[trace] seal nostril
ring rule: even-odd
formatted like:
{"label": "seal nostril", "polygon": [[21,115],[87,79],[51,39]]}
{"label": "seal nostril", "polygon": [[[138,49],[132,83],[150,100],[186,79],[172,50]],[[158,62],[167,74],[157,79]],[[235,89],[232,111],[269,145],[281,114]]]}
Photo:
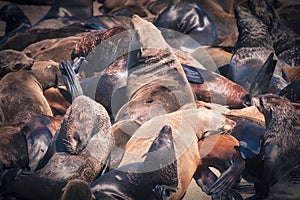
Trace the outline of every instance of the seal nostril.
{"label": "seal nostril", "polygon": [[245,107],[249,107],[253,105],[251,99],[250,95],[248,93],[244,98],[243,104]]}

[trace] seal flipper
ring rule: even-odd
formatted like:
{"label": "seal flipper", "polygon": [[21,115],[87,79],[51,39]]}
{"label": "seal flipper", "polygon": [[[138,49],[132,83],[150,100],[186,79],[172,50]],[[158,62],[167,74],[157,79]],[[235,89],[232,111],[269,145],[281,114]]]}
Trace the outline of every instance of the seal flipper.
{"label": "seal flipper", "polygon": [[170,196],[171,192],[176,192],[176,190],[177,188],[165,185],[156,185],[152,191],[153,191],[154,195],[155,196],[157,200],[168,200],[166,199]]}
{"label": "seal flipper", "polygon": [[252,95],[262,94],[266,93],[269,87],[277,62],[278,61],[273,59],[274,55],[274,53],[271,53],[264,64],[259,71],[256,76],[250,87],[249,94]]}
{"label": "seal flipper", "polygon": [[245,167],[245,163],[243,159],[239,157],[235,157],[237,158],[232,158],[233,160],[232,159],[233,164],[225,171],[224,171],[214,184],[211,186],[208,193],[211,194],[215,194],[230,193],[230,191],[239,180],[242,173]]}
{"label": "seal flipper", "polygon": [[200,84],[204,83],[204,80],[200,73],[197,69],[197,68],[187,65],[181,64],[182,66],[188,81],[191,83]]}
{"label": "seal flipper", "polygon": [[62,74],[64,82],[66,86],[68,91],[71,95],[72,99],[72,101],[77,97],[83,94],[83,92],[79,81],[77,78],[72,66],[70,62],[62,62],[59,64],[59,68]]}

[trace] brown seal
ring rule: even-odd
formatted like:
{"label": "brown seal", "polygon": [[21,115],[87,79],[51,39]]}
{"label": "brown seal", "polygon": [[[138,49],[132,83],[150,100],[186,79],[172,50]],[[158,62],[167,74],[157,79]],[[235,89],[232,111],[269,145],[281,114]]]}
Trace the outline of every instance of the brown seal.
{"label": "brown seal", "polygon": [[127,119],[136,119],[143,123],[153,117],[158,115],[172,112],[177,110],[182,106],[188,103],[194,102],[194,96],[189,84],[185,76],[181,65],[173,51],[165,41],[157,28],[151,23],[135,15],[131,20],[131,24],[134,31],[131,35],[131,41],[129,47],[129,51],[127,59],[127,69],[128,73],[127,84],[127,90],[126,94],[128,98],[128,102],[120,109],[116,117],[116,121]]}
{"label": "brown seal", "polygon": [[32,67],[34,60],[23,53],[15,50],[9,49],[5,50],[0,51],[0,79],[10,72],[18,71],[22,69],[29,69]]}
{"label": "brown seal", "polygon": [[[209,136],[199,140],[198,144],[199,154],[201,159],[199,164],[197,170],[194,175],[194,178],[198,185],[204,192],[211,195],[213,199],[221,199],[221,197],[229,197],[230,195],[239,196],[239,193],[234,192],[233,188],[240,180],[242,174],[245,168],[245,162],[240,153],[240,152],[235,148],[239,146],[239,141],[232,136],[225,133],[226,134],[221,134]],[[220,178],[208,167],[215,167],[221,174]]]}
{"label": "brown seal", "polygon": [[84,96],[80,96],[75,99],[65,115],[60,128],[42,161],[38,165],[37,171],[31,174],[21,173],[15,175],[15,179],[6,185],[5,194],[13,196],[17,198],[38,199],[59,199],[62,194],[62,190],[69,180],[74,179],[80,179],[91,183],[97,177],[103,166],[113,144],[113,139],[111,133],[111,127],[109,117],[105,109],[100,104],[89,98]]}
{"label": "brown seal", "polygon": [[[264,164],[263,175],[260,189],[257,196],[264,198],[268,196],[270,189],[284,177],[290,173],[289,169],[299,166],[299,156],[300,150],[299,146],[300,138],[300,121],[299,117],[296,113],[294,108],[290,101],[283,97],[273,94],[267,94],[251,98],[254,104],[264,115],[266,123],[266,131],[264,139]],[[299,192],[293,194],[299,197]],[[295,173],[296,177],[299,176],[299,172]]]}
{"label": "brown seal", "polygon": [[16,72],[11,72],[1,79],[0,84],[0,111],[2,122],[8,123],[21,121],[26,119],[34,115],[39,114],[53,116],[51,109],[43,94],[44,90],[53,86],[56,86],[63,83],[62,79],[61,74],[58,68],[58,64],[52,61],[42,61],[40,62],[35,62],[31,70],[23,70]]}
{"label": "brown seal", "polygon": [[229,127],[233,128],[233,124],[231,120],[227,121],[223,115],[216,111],[203,108],[193,109],[181,110],[171,113],[155,117],[144,123],[141,127],[136,130],[126,145],[123,158],[119,166],[120,167],[133,162],[140,162],[143,154],[147,152],[153,140],[157,135],[159,131],[165,124],[172,128],[174,135],[173,134],[175,149],[175,153],[177,161],[178,185],[176,192],[171,195],[169,199],[179,199],[183,197],[198,166],[200,159],[197,143],[199,138],[202,137],[203,133],[209,130],[217,130],[221,128]]}

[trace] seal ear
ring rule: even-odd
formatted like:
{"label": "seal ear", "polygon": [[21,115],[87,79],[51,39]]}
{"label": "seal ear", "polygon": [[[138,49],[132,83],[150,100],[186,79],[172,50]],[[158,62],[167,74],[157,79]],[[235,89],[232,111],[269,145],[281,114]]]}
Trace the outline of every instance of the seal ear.
{"label": "seal ear", "polygon": [[256,76],[250,88],[249,93],[251,96],[254,95],[267,93],[271,80],[272,77],[275,69],[276,63],[277,65],[277,60],[273,60],[274,54],[275,53],[271,53],[264,64],[259,71]]}

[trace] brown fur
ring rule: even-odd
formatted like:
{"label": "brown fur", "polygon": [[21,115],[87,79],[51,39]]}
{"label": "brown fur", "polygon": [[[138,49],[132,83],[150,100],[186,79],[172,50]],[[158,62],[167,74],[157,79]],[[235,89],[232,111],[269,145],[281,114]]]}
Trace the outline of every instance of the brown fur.
{"label": "brown fur", "polygon": [[9,49],[8,50],[4,50],[0,51],[0,79],[9,72],[18,71],[22,69],[30,69],[33,63],[33,59],[28,57],[24,53],[17,51]]}
{"label": "brown fur", "polygon": [[147,152],[151,143],[156,136],[160,128],[165,125],[170,126],[174,132],[175,152],[177,160],[178,188],[176,192],[171,195],[170,199],[179,199],[183,197],[197,168],[200,161],[200,157],[198,151],[197,142],[198,140],[206,130],[214,130],[227,125],[225,118],[218,112],[202,108],[194,109],[182,110],[171,113],[165,115],[161,115],[150,120],[137,129],[126,145],[124,156],[120,165],[121,166],[134,162],[142,161],[142,155]]}
{"label": "brown fur", "polygon": [[60,83],[62,80],[60,72],[58,68],[58,64],[54,62],[37,62],[33,64],[32,70],[24,70],[16,72],[12,72],[5,76],[0,82],[0,111],[2,122],[8,123],[21,121],[31,117],[32,116],[38,114],[53,116],[51,109],[43,94],[43,91],[48,88]]}
{"label": "brown fur", "polygon": [[[242,173],[245,168],[245,162],[242,158],[239,152],[235,147],[239,146],[239,142],[232,136],[228,134],[221,134],[207,137],[203,139],[199,140],[198,144],[199,154],[201,159],[196,172],[194,175],[194,178],[203,191],[207,193],[211,193],[212,197],[217,199],[221,197],[226,195],[240,179]],[[210,190],[214,185],[218,185],[222,179],[226,179],[231,180],[226,184],[222,185],[221,191],[215,192],[211,192]],[[217,169],[221,174],[220,178],[208,167],[213,167]],[[222,194],[223,190],[226,193]]]}
{"label": "brown fur", "polygon": [[65,114],[67,109],[71,104],[69,101],[67,101],[64,95],[67,95],[67,91],[61,88],[57,88],[51,87],[43,92],[44,95],[51,109],[54,116],[59,115],[63,115]]}

